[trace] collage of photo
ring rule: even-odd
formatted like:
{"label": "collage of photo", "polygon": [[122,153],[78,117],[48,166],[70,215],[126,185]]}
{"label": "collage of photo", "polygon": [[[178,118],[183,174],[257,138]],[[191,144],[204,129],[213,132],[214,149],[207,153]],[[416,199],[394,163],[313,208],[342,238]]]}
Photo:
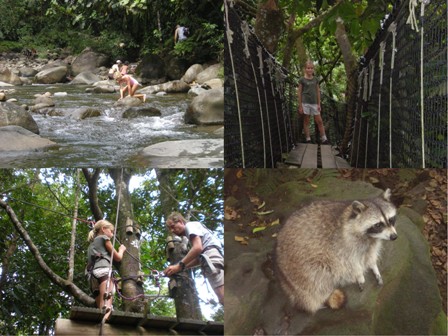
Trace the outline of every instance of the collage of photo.
{"label": "collage of photo", "polygon": [[305,0],[116,0],[0,0],[3,16],[0,25],[0,227],[4,234],[0,236],[0,335],[448,335],[447,300],[448,4],[446,0]]}

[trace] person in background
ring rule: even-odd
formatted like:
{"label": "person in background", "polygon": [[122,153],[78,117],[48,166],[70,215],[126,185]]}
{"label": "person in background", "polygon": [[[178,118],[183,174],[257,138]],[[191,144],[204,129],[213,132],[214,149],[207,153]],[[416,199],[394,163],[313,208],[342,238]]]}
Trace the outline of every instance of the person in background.
{"label": "person in background", "polygon": [[[117,252],[112,245],[111,239],[114,234],[114,225],[105,220],[98,220],[88,235],[88,240],[90,243],[87,254],[88,256],[88,264],[92,266],[90,281],[90,287],[95,299],[97,307],[105,310],[106,316],[105,317],[106,321],[111,312],[112,308],[113,295],[115,290],[114,283],[110,276],[111,258],[113,254],[113,262],[120,262],[126,249],[127,248],[121,244]],[[111,293],[110,297],[106,295],[107,287]]]}
{"label": "person in background", "polygon": [[186,236],[191,244],[191,248],[185,257],[175,265],[168,266],[164,271],[164,275],[171,276],[188,268],[200,265],[203,274],[210,284],[218,298],[220,303],[224,306],[224,259],[220,244],[217,238],[200,222],[187,222],[185,218],[178,212],[173,212],[168,217],[166,224],[169,230],[177,236]]}
{"label": "person in background", "polygon": [[175,44],[181,41],[186,40],[187,37],[186,32],[186,28],[182,26],[178,25],[177,25],[175,30],[174,37],[174,44]]}
{"label": "person in background", "polygon": [[122,67],[123,66],[121,60],[117,60],[115,64],[110,69],[108,74],[110,79],[113,79],[115,75],[117,72],[120,73],[120,70]]}
{"label": "person in background", "polygon": [[135,94],[136,91],[139,85],[140,85],[136,79],[135,79],[130,75],[123,75],[119,72],[117,73],[116,73],[114,77],[117,82],[120,86],[120,99],[123,99],[124,97],[125,92],[128,91],[129,96],[141,99],[144,103],[146,100],[146,94]]}
{"label": "person in background", "polygon": [[120,72],[123,76],[124,75],[128,74],[129,62],[127,61],[125,61],[120,70]]}

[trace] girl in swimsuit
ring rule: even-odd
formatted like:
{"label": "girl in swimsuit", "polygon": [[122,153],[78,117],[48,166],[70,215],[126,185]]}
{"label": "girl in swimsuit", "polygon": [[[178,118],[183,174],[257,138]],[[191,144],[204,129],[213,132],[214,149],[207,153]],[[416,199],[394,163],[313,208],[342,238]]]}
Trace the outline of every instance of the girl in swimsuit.
{"label": "girl in swimsuit", "polygon": [[117,82],[120,86],[120,99],[123,99],[125,91],[128,91],[129,95],[129,96],[141,99],[144,103],[146,100],[146,94],[135,94],[136,91],[139,85],[138,81],[131,76],[129,75],[123,75],[120,73],[116,73],[115,78]]}

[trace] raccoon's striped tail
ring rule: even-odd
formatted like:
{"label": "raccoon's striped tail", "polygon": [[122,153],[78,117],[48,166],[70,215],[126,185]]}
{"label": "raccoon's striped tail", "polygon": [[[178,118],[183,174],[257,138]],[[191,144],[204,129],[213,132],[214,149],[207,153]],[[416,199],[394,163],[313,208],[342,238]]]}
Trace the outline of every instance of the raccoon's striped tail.
{"label": "raccoon's striped tail", "polygon": [[344,293],[339,289],[335,289],[331,295],[329,297],[325,303],[329,308],[334,309],[338,309],[342,308],[345,304],[347,300],[347,299]]}

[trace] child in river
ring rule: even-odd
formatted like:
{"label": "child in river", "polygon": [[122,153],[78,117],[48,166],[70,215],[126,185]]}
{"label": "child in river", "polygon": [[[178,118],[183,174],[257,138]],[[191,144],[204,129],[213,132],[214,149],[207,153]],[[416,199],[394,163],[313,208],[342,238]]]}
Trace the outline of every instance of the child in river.
{"label": "child in river", "polygon": [[139,85],[138,81],[131,76],[127,74],[125,75],[120,74],[122,73],[116,73],[114,77],[119,85],[120,85],[120,99],[123,99],[125,91],[128,91],[129,96],[141,99],[144,103],[146,100],[146,94],[135,94],[136,91]]}

